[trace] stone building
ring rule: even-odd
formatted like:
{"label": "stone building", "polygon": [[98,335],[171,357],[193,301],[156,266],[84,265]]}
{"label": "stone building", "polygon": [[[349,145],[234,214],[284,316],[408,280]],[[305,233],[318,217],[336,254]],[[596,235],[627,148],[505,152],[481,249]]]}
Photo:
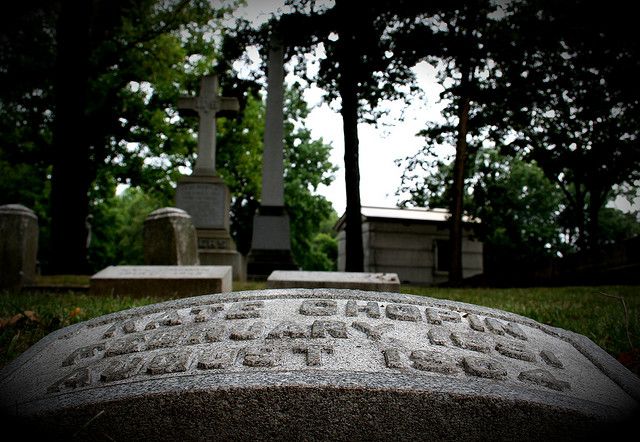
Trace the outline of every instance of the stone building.
{"label": "stone building", "polygon": [[[449,229],[447,221],[450,212],[444,209],[425,209],[419,208],[407,209],[372,207],[362,206],[362,222],[364,258],[364,272],[396,272],[402,282],[425,285],[439,284],[447,281],[449,261]],[[474,238],[474,227],[480,221],[466,216],[463,219],[463,278],[483,273],[483,243]],[[345,271],[345,214],[336,223],[335,228],[338,232],[338,271]]]}

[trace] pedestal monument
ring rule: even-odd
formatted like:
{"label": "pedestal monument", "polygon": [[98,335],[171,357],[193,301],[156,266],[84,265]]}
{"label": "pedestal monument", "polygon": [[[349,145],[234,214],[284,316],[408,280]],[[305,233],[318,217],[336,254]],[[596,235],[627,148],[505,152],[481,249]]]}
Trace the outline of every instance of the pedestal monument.
{"label": "pedestal monument", "polygon": [[284,54],[283,47],[280,41],[272,38],[268,61],[268,79],[264,142],[262,186],[261,205],[254,219],[251,251],[248,256],[247,274],[257,277],[266,277],[274,270],[288,270],[297,269],[293,261],[291,253],[290,230],[289,218],[284,208],[284,200],[283,129],[284,73]]}
{"label": "pedestal monument", "polygon": [[179,109],[194,110],[199,114],[198,154],[192,175],[183,177],[177,182],[176,197],[176,206],[190,214],[197,232],[199,261],[203,265],[232,265],[234,279],[241,280],[245,278],[242,257],[237,251],[235,244],[229,233],[230,194],[228,188],[217,174],[215,166],[216,142],[216,114],[220,111],[239,111],[238,99],[218,96],[218,85],[217,76],[209,75],[201,79],[200,95],[196,97],[181,97],[178,102]]}

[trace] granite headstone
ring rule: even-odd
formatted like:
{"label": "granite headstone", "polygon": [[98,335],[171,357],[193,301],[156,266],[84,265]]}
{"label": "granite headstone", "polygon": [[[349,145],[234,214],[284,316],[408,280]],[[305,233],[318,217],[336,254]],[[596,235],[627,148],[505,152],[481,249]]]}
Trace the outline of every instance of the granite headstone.
{"label": "granite headstone", "polygon": [[183,210],[171,207],[166,207],[151,212],[144,222],[144,257],[146,265],[199,265],[198,255],[196,231],[189,214]]}
{"label": "granite headstone", "polygon": [[39,228],[38,227],[38,219],[34,212],[25,206],[17,204],[0,205],[0,288],[17,288],[33,283],[35,279],[37,258]]}
{"label": "granite headstone", "polygon": [[128,440],[421,440],[582,440],[604,430],[608,438],[637,418],[640,395],[640,380],[586,337],[506,312],[462,303],[400,294],[324,289],[287,289],[232,293],[183,299],[119,312],[67,327],[45,337],[0,372],[0,410],[19,428],[23,437],[40,428],[49,438],[74,436],[81,439]]}

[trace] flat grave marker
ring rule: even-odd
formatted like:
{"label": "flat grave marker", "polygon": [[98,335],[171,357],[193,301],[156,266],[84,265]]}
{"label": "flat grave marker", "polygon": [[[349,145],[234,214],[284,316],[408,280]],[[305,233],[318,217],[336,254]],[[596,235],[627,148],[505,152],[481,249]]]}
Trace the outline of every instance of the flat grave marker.
{"label": "flat grave marker", "polygon": [[90,293],[97,295],[163,296],[172,297],[188,297],[207,294],[227,292],[232,291],[232,268],[228,266],[179,266],[159,265],[157,266],[110,266],[92,276],[90,280]]}
{"label": "flat grave marker", "polygon": [[267,288],[325,288],[348,289],[394,292],[400,292],[400,282],[397,274],[391,273],[336,272],[322,271],[290,271],[278,270],[272,272],[267,280]]}
{"label": "flat grave marker", "polygon": [[444,440],[581,440],[600,431],[617,430],[637,415],[640,397],[640,380],[586,337],[499,310],[417,296],[332,289],[289,289],[241,292],[188,298],[122,311],[63,328],[45,337],[0,372],[0,410],[25,432],[39,427],[50,436],[74,434],[82,438],[193,440],[221,439],[356,440]]}

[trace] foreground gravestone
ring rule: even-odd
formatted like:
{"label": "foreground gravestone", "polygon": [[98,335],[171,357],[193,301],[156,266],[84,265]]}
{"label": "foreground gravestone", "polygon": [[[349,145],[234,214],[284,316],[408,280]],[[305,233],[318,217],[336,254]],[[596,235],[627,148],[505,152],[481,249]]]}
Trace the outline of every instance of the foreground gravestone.
{"label": "foreground gravestone", "polygon": [[640,398],[640,380],[584,336],[544,325],[521,316],[467,304],[413,296],[343,290],[296,290],[253,291],[189,298],[123,311],[70,326],[48,335],[0,372],[0,408],[25,434],[39,428],[49,437],[75,435],[81,439],[136,440],[286,439],[291,440],[517,440],[580,439],[597,431],[614,431],[635,416]]}
{"label": "foreground gravestone", "polygon": [[0,288],[18,288],[33,283],[35,279],[38,243],[38,219],[34,212],[23,205],[16,204],[0,205]]}
{"label": "foreground gravestone", "polygon": [[228,292],[232,291],[232,270],[230,266],[162,266],[110,266],[92,276],[90,280],[90,293],[96,295],[162,296],[176,298],[215,293]]}
{"label": "foreground gravestone", "polygon": [[199,265],[196,231],[189,214],[183,210],[171,207],[166,207],[151,212],[144,221],[144,229],[143,233],[144,243],[144,258],[147,265]]}
{"label": "foreground gravestone", "polygon": [[400,292],[400,282],[396,273],[373,273],[351,272],[306,271],[273,271],[267,280],[267,288],[324,288],[351,289],[392,292]]}

